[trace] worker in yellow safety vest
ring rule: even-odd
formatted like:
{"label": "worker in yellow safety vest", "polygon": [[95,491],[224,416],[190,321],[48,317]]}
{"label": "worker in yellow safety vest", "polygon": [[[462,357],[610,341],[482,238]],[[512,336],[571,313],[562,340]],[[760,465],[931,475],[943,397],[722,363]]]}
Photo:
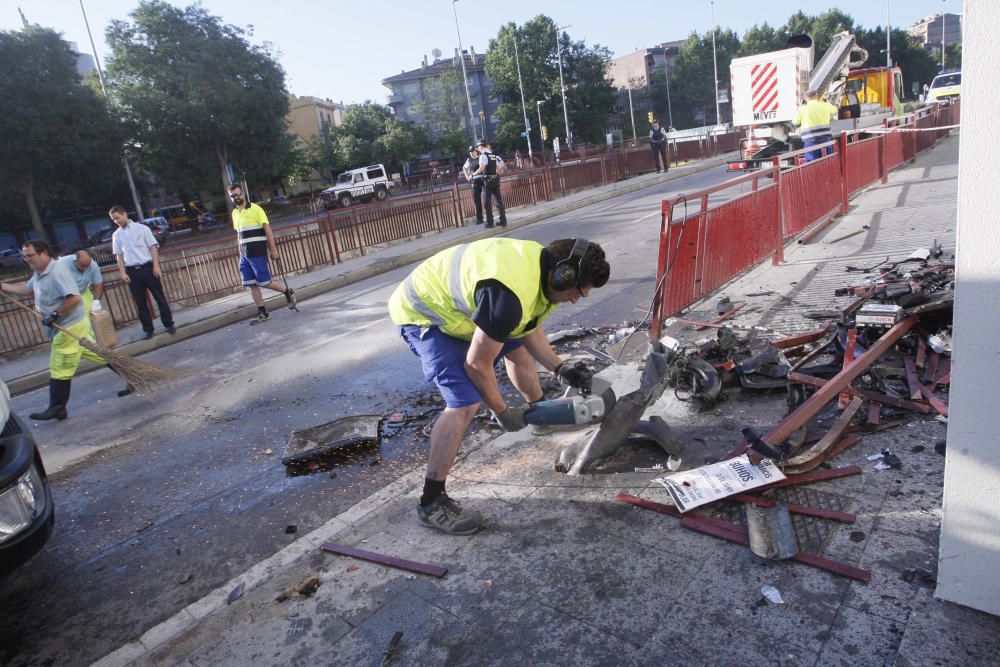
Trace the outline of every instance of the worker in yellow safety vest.
{"label": "worker in yellow safety vest", "polygon": [[[814,90],[809,90],[806,94],[806,103],[798,108],[792,123],[800,128],[800,134],[805,148],[831,141],[831,133],[830,122],[837,117],[838,109],[834,105],[819,99],[819,94]],[[805,154],[804,161],[809,162],[821,157],[821,150],[814,150]],[[826,154],[830,153],[830,149],[826,149]]]}
{"label": "worker in yellow safety vest", "polygon": [[583,362],[563,361],[553,350],[541,326],[559,303],[574,303],[608,282],[611,270],[601,246],[581,238],[556,240],[545,246],[532,241],[503,238],[491,238],[449,248],[425,260],[396,288],[389,301],[389,314],[411,351],[420,358],[425,379],[436,383],[446,406],[432,427],[426,476],[416,515],[420,524],[459,536],[477,532],[483,521],[482,513],[461,506],[445,494],[445,483],[466,431],[483,401],[506,432],[524,429],[526,408],[509,406],[501,392],[493,367],[502,357],[512,384],[530,404],[544,398],[535,366],[536,362],[559,377],[564,383],[589,392],[593,373]]}

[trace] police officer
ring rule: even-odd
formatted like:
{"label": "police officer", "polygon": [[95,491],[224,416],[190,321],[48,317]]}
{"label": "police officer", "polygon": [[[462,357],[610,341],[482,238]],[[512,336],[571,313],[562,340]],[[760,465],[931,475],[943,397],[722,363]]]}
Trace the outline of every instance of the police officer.
{"label": "police officer", "polygon": [[479,160],[479,152],[476,147],[470,145],[468,151],[469,156],[463,166],[463,173],[467,181],[472,184],[472,194],[475,208],[476,220],[476,224],[483,224],[483,206],[482,202],[483,192],[483,176],[475,176],[474,173],[478,168]]}
{"label": "police officer", "polygon": [[483,191],[485,200],[486,216],[486,228],[494,228],[493,207],[493,199],[497,204],[499,215],[499,226],[506,227],[507,223],[505,209],[500,190],[500,174],[504,168],[502,159],[493,153],[489,144],[485,140],[481,140],[477,146],[479,153],[479,166],[474,175],[482,175],[484,179]]}
{"label": "police officer", "polygon": [[662,158],[662,172],[668,171],[669,165],[666,152],[666,134],[658,120],[654,120],[649,134],[650,144],[653,155],[654,163],[657,173],[661,173],[661,156]]}
{"label": "police officer", "polygon": [[[806,94],[806,103],[797,110],[792,124],[800,127],[800,133],[805,148],[831,141],[831,120],[837,117],[838,111],[837,107],[820,99],[816,90],[809,90]],[[808,163],[821,157],[821,150],[814,150],[805,154],[804,162]]]}

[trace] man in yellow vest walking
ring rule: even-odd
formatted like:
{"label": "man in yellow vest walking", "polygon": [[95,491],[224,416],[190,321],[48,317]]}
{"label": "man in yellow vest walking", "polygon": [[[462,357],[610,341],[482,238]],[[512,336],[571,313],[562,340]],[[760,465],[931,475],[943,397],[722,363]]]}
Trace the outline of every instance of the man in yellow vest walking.
{"label": "man in yellow vest walking", "polygon": [[[830,122],[837,117],[838,109],[833,105],[820,99],[816,90],[809,90],[806,94],[806,103],[798,109],[792,123],[800,128],[800,134],[805,148],[831,141],[831,133]],[[805,154],[804,161],[808,163],[821,157],[821,150],[814,150]],[[829,148],[824,153],[829,154]]]}
{"label": "man in yellow vest walking", "polygon": [[449,248],[424,261],[396,288],[389,301],[389,313],[411,351],[421,359],[425,379],[435,382],[447,405],[432,428],[426,476],[417,514],[419,523],[452,534],[466,535],[476,532],[484,520],[480,513],[461,506],[445,494],[445,482],[468,427],[483,401],[506,432],[525,428],[524,407],[509,407],[501,393],[493,366],[503,357],[509,379],[528,403],[542,400],[543,394],[535,366],[536,361],[571,386],[589,390],[593,373],[583,364],[563,362],[549,344],[541,325],[559,303],[574,303],[608,282],[611,270],[601,246],[583,239],[561,239],[544,246],[531,241],[502,238],[492,238]]}

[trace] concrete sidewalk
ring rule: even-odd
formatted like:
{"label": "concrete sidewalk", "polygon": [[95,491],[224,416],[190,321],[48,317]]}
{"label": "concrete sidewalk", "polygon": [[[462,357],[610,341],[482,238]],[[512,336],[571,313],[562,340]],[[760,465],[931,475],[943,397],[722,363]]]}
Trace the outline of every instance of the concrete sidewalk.
{"label": "concrete sidewalk", "polygon": [[[287,276],[300,302],[322,293],[418,262],[456,243],[472,241],[507,232],[541,220],[723,165],[733,154],[724,154],[713,158],[673,167],[665,174],[647,173],[623,181],[584,190],[546,202],[511,209],[508,215],[508,227],[489,230],[471,224],[461,228],[451,228],[424,236],[366,249],[366,254],[306,272]],[[118,329],[119,351],[135,356],[244,320],[249,321],[257,312],[247,292],[239,290],[234,294],[199,305],[173,311],[177,332],[174,336],[167,335],[156,320],[157,333],[152,340],[144,340],[141,326],[138,322]],[[48,383],[48,346],[40,346],[34,350],[0,361],[0,375],[14,396],[44,386]],[[269,309],[284,308],[284,297],[275,296],[266,300]],[[100,368],[83,360],[80,373]]]}
{"label": "concrete sidewalk", "polygon": [[[834,503],[859,517],[853,526],[816,520],[825,557],[872,571],[867,585],[792,562],[760,561],[745,548],[682,529],[677,519],[615,502],[620,491],[662,502],[667,498],[654,473],[621,472],[572,477],[553,472],[559,449],[580,434],[535,437],[523,432],[465,444],[448,484],[449,494],[488,515],[487,527],[473,537],[451,537],[418,526],[414,514],[424,471],[413,471],[105,658],[99,664],[283,665],[288,664],[380,664],[394,634],[403,632],[389,664],[457,664],[659,665],[677,662],[700,665],[993,665],[1000,648],[1000,619],[933,598],[944,460],[933,448],[946,434],[946,423],[918,415],[905,426],[870,435],[835,460],[835,465],[859,465],[864,474],[803,487],[813,503]],[[732,323],[789,332],[817,326],[800,313],[811,308],[841,308],[851,300],[834,298],[833,288],[856,282],[859,274],[845,274],[842,266],[903,256],[936,238],[953,252],[958,139],[952,137],[855,200],[851,212],[811,244],[789,248],[783,266],[763,265],[723,288],[736,303],[746,294],[774,289],[774,297],[754,297]],[[785,404],[780,394],[728,402],[713,412],[694,414],[667,395],[646,412],[666,417],[687,442],[685,469],[715,458],[738,442],[741,424],[763,428],[781,418]],[[320,552],[320,544],[328,541],[449,568],[440,579]],[[900,469],[877,471],[864,457],[889,448],[904,461]],[[636,376],[636,366],[624,364],[605,370],[621,396]],[[785,603],[769,604],[760,593],[765,584],[779,589]],[[308,595],[296,592],[314,577],[320,586]],[[715,308],[695,308],[690,317],[708,319]],[[830,242],[867,224],[867,234]],[[675,322],[676,335],[696,336]]]}

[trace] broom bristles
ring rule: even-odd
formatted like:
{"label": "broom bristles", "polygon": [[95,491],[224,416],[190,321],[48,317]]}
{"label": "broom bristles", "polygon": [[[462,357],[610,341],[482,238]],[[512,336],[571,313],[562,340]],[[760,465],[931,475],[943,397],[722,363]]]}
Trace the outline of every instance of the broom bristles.
{"label": "broom bristles", "polygon": [[80,344],[85,348],[103,358],[111,368],[139,393],[143,393],[162,385],[180,379],[189,373],[151,363],[141,361],[127,354],[102,347],[87,339],[80,339]]}

